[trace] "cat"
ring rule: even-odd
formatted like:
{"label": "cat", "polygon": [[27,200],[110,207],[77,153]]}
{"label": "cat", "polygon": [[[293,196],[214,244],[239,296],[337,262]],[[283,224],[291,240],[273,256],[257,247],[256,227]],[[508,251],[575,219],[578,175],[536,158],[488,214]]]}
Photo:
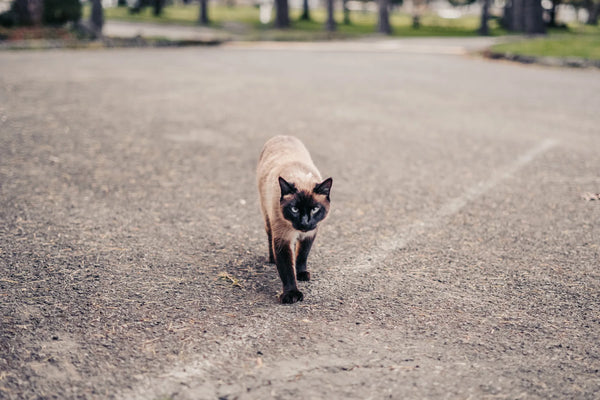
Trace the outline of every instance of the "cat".
{"label": "cat", "polygon": [[269,247],[269,262],[275,263],[283,286],[283,292],[279,298],[282,304],[291,304],[304,299],[303,293],[297,289],[297,281],[310,281],[310,273],[307,269],[307,259],[318,230],[318,224],[327,217],[330,207],[330,192],[333,178],[323,179],[315,166],[307,149],[298,138],[291,136],[276,136],[266,142],[261,152],[257,168],[257,181],[262,213],[264,218]]}

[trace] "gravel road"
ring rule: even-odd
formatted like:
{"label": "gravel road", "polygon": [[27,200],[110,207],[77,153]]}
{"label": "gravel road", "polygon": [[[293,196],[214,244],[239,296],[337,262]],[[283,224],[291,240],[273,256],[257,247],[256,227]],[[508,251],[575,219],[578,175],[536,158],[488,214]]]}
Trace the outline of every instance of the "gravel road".
{"label": "gravel road", "polygon": [[[524,66],[431,49],[420,52],[397,46],[372,51],[363,43],[335,51],[318,46],[234,45],[210,48],[0,52],[0,398],[7,399],[448,399],[594,399],[600,391],[600,203],[587,194],[600,193],[600,75],[597,71]],[[254,170],[262,144],[276,134],[296,135],[303,140],[324,176],[333,176],[332,211],[320,232],[308,262],[313,281],[299,284],[306,300],[290,306],[277,304],[280,283],[275,267],[267,263],[267,243],[258,204]]]}

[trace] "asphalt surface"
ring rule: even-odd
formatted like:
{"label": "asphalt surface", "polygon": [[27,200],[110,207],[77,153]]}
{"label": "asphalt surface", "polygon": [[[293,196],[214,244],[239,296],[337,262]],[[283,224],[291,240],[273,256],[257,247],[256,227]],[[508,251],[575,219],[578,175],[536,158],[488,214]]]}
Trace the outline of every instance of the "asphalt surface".
{"label": "asphalt surface", "polygon": [[[600,204],[584,194],[600,192],[600,74],[596,71],[525,66],[438,51],[364,50],[358,45],[337,51],[262,45],[207,48],[29,52],[0,52],[0,399],[261,399],[318,398],[594,399],[600,391],[600,275],[599,270]],[[308,262],[313,281],[299,284],[306,300],[288,307],[277,303],[280,283],[274,266],[267,264],[267,245],[258,204],[254,170],[262,144],[276,134],[296,135],[304,141],[323,175],[333,177],[331,214],[320,232]]]}

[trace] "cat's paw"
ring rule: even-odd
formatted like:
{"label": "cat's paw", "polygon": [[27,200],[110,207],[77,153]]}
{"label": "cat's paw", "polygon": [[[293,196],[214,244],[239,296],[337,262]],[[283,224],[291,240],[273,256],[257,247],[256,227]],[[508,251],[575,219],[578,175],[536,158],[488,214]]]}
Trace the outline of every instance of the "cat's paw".
{"label": "cat's paw", "polygon": [[303,293],[296,289],[291,289],[293,290],[286,291],[282,294],[280,296],[280,300],[282,304],[291,304],[299,301],[303,301]]}
{"label": "cat's paw", "polygon": [[274,257],[271,253],[271,255],[269,255],[269,261],[267,261],[271,264],[275,264],[276,262]]}
{"label": "cat's paw", "polygon": [[310,281],[310,276],[311,278],[310,272],[306,271],[300,271],[298,272],[297,273],[297,280],[300,281]]}

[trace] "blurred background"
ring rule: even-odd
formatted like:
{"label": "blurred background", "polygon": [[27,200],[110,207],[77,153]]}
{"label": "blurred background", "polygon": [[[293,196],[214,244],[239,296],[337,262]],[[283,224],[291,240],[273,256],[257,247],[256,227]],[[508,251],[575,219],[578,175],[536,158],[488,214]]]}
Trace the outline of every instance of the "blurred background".
{"label": "blurred background", "polygon": [[[370,38],[376,35],[394,37],[460,36],[509,36],[512,43],[498,46],[494,52],[538,56],[579,57],[588,60],[598,60],[600,44],[598,22],[600,11],[600,0],[381,0],[377,1],[341,0],[101,0],[84,1],[74,0],[0,0],[0,37],[5,47],[20,40],[35,39],[58,39],[75,41],[130,37],[170,40],[185,39],[191,42],[212,43],[233,40],[268,40],[301,41]],[[515,37],[522,34],[538,36],[538,40],[519,41]],[[163,26],[162,31],[152,30],[153,25]],[[179,35],[173,32],[179,26]]]}

